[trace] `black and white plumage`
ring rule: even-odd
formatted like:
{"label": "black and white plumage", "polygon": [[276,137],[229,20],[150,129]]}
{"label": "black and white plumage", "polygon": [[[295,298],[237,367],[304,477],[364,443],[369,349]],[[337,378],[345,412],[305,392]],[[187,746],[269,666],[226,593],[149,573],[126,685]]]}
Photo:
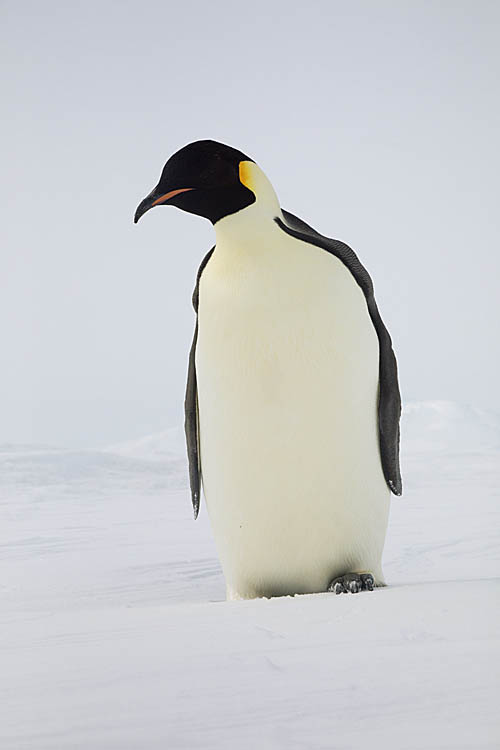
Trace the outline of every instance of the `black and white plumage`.
{"label": "black and white plumage", "polygon": [[371,279],[353,251],[344,243],[324,237],[296,217],[280,208],[273,188],[260,168],[243,153],[206,140],[176,153],[172,170],[168,161],[158,187],[139,206],[138,217],[152,205],[168,202],[213,220],[217,241],[200,266],[193,298],[197,319],[189,360],[185,405],[185,422],[193,507],[197,516],[202,484],[230,596],[234,598],[325,591],[332,580],[351,573],[383,585],[381,562],[389,505],[389,490],[400,495],[399,444],[400,399],[396,363],[390,338],[376,306]]}

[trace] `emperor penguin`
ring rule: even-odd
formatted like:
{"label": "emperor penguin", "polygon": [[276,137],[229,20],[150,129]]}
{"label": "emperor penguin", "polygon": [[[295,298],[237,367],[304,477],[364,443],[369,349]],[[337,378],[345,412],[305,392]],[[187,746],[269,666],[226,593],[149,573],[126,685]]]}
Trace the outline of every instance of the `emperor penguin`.
{"label": "emperor penguin", "polygon": [[202,488],[230,600],[324,592],[353,593],[385,585],[381,562],[388,521],[390,494],[401,495],[402,485],[399,464],[399,425],[401,406],[396,360],[390,337],[377,308],[371,278],[352,249],[342,242],[323,236],[294,215],[282,209],[270,181],[254,160],[236,149],[208,139],[185,145],[166,162],[158,184],[136,209],[135,222],[153,206],[171,205],[210,220],[215,227],[215,245],[202,260],[193,295],[196,323],[189,359],[185,405],[185,423],[192,503],[197,518]]}

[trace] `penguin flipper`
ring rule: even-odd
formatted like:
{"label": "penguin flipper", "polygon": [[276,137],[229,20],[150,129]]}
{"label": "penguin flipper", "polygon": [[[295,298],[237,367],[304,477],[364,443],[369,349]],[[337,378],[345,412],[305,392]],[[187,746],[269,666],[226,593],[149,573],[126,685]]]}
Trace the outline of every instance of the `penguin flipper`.
{"label": "penguin flipper", "polygon": [[201,488],[201,472],[198,410],[197,381],[195,360],[198,329],[198,321],[197,317],[199,298],[199,284],[201,275],[215,248],[214,246],[204,258],[198,270],[195,287],[192,298],[192,302],[196,313],[196,320],[194,334],[189,356],[184,408],[186,418],[184,423],[188,458],[191,496],[195,520],[199,511]]}
{"label": "penguin flipper", "polygon": [[390,335],[382,320],[375,300],[373,285],[371,278],[353,250],[343,242],[323,236],[300,219],[287,211],[282,210],[284,221],[278,216],[274,220],[282,230],[291,236],[321,248],[337,257],[348,269],[363,292],[366,299],[368,311],[379,340],[379,392],[378,415],[379,440],[382,468],[387,485],[394,494],[398,496],[402,494],[402,483],[399,457],[401,401],[398,380],[397,362],[393,349]]}

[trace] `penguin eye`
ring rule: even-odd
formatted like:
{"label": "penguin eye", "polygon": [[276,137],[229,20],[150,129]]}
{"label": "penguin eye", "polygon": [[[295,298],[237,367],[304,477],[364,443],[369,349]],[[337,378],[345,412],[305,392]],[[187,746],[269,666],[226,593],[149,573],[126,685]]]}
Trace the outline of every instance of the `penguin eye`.
{"label": "penguin eye", "polygon": [[202,186],[208,188],[215,188],[237,184],[238,178],[238,173],[236,167],[217,155],[213,160],[199,172],[198,179]]}

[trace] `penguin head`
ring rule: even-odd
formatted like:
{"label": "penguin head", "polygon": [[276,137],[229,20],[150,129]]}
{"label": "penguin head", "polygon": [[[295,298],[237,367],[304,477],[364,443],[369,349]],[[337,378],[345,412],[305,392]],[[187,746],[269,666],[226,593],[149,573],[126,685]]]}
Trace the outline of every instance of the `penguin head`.
{"label": "penguin head", "polygon": [[255,202],[257,196],[244,183],[245,165],[253,164],[253,160],[238,150],[212,140],[204,140],[191,143],[176,152],[165,164],[158,184],[146,198],[138,205],[133,222],[137,223],[141,216],[151,208],[158,205],[173,205],[185,211],[207,218],[214,224],[224,217],[237,212]]}

